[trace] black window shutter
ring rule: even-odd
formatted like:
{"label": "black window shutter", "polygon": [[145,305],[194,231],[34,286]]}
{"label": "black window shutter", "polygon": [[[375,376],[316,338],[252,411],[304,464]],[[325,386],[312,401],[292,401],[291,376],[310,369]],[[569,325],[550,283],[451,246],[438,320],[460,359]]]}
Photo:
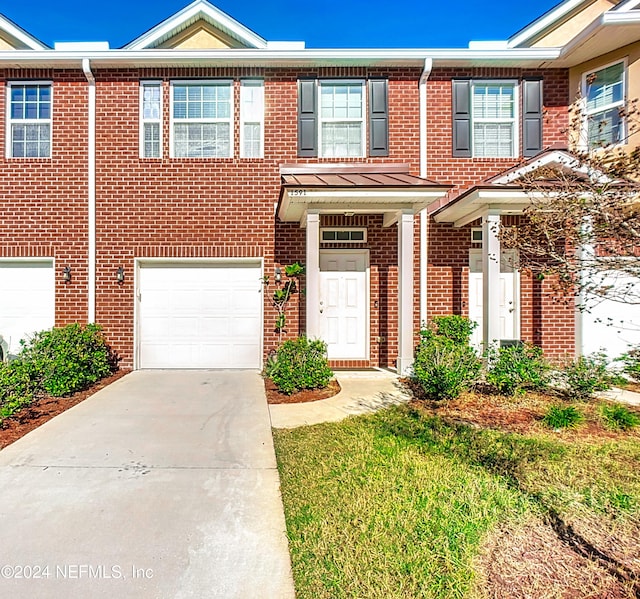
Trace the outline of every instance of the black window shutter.
{"label": "black window shutter", "polygon": [[453,146],[453,157],[471,157],[471,115],[470,111],[471,91],[471,80],[452,80],[453,132],[452,130]]}
{"label": "black window shutter", "polygon": [[298,156],[303,157],[316,157],[318,154],[318,135],[317,128],[318,124],[317,105],[317,79],[300,79],[298,82]]}
{"label": "black window shutter", "polygon": [[385,79],[371,79],[368,81],[369,89],[369,156],[389,156],[388,118],[388,81]]}
{"label": "black window shutter", "polygon": [[542,133],[543,125],[543,83],[542,79],[523,79],[523,118],[522,126],[523,134],[523,157],[529,157],[534,156],[543,149],[543,137]]}

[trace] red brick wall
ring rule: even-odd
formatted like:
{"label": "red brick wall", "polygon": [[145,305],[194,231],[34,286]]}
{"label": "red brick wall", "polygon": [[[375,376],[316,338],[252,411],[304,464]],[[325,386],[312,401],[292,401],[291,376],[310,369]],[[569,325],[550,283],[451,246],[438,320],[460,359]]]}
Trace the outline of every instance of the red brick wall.
{"label": "red brick wall", "polygon": [[[389,157],[339,161],[408,163],[413,174],[419,173],[419,69],[320,68],[311,70],[194,68],[188,69],[97,70],[97,178],[97,260],[96,317],[127,368],[134,364],[134,259],[146,257],[263,257],[266,274],[272,276],[274,267],[305,259],[305,232],[295,223],[280,223],[273,214],[280,187],[279,169],[282,164],[331,162],[324,159],[297,159],[297,78],[302,75],[324,77],[389,77]],[[0,172],[6,201],[0,221],[0,256],[53,256],[56,260],[56,324],[87,320],[87,83],[80,71],[0,71],[2,79],[54,80],[52,159],[0,159]],[[190,78],[232,78],[235,82],[234,159],[169,159],[169,81]],[[536,71],[494,70],[459,71],[435,69],[428,83],[428,177],[441,183],[455,183],[458,190],[513,164],[513,160],[472,160],[451,158],[451,76],[515,77],[540,74]],[[371,364],[393,365],[397,356],[397,228],[382,228],[381,216],[325,217],[322,224],[368,226],[371,270]],[[429,313],[465,313],[469,232],[429,222]],[[265,159],[239,159],[239,79],[254,76],[265,78]],[[163,159],[139,159],[139,79],[163,80]],[[546,346],[565,346],[572,335],[568,318],[545,300],[536,301],[523,281],[532,312],[543,310],[522,328]],[[545,81],[545,144],[562,141],[569,93],[565,71],[549,71]],[[304,301],[297,295],[289,307],[287,335],[293,336],[304,330]],[[265,352],[276,346],[275,312],[265,292]],[[415,226],[415,327],[419,327],[419,235]],[[64,284],[60,273],[67,264],[73,269],[72,282]],[[121,265],[125,270],[125,283],[118,284],[114,275]],[[5,95],[0,93],[0,114],[4,114]],[[4,144],[5,127],[0,127],[0,144]]]}
{"label": "red brick wall", "polygon": [[[87,170],[87,82],[80,71],[21,70],[0,70],[0,115],[6,115],[7,90],[5,84],[10,81],[53,82],[52,158],[6,158],[6,125],[0,126],[0,186],[2,190],[2,208],[0,212],[0,257],[53,257],[55,261],[56,325],[62,325],[75,321],[86,322],[87,316]],[[72,280],[66,284],[62,279],[62,269],[67,266],[72,268]]]}

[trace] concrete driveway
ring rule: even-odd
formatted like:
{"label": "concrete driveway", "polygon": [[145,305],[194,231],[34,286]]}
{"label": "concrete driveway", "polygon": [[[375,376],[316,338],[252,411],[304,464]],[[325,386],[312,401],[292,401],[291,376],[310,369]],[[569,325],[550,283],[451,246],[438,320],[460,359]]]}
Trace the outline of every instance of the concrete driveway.
{"label": "concrete driveway", "polygon": [[279,484],[265,396],[259,374],[248,371],[137,371],[128,375],[0,452],[0,597],[27,598],[135,597],[140,598],[286,598],[294,596]]}

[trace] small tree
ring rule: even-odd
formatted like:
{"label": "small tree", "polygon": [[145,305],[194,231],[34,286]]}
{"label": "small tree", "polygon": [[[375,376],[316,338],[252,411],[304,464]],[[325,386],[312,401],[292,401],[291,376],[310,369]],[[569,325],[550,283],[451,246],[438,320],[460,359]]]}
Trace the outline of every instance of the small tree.
{"label": "small tree", "polygon": [[[284,269],[287,279],[283,284],[280,280],[275,282],[276,286],[271,299],[273,305],[277,311],[275,329],[279,336],[279,346],[282,342],[282,334],[285,328],[286,322],[286,307],[288,302],[292,296],[299,291],[299,277],[305,273],[304,268],[300,263],[296,262],[292,264],[285,266]],[[265,286],[269,281],[269,277],[264,278]]]}

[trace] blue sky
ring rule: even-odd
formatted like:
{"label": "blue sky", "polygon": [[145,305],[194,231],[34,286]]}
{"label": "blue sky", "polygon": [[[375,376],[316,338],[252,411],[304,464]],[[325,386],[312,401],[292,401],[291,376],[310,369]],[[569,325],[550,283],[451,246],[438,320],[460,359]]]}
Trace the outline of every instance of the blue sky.
{"label": "blue sky", "polygon": [[[393,0],[387,3],[376,0],[319,0],[305,4],[297,0],[213,0],[213,4],[266,39],[305,41],[310,48],[389,47],[422,48],[446,48],[467,47],[469,40],[504,40],[557,4],[559,0],[541,0],[537,2],[459,0],[454,3],[429,0]],[[110,0],[98,3],[75,0],[8,2],[0,2],[0,12],[46,44],[52,45],[56,41],[109,41],[112,48],[120,47],[187,5],[190,0]]]}

